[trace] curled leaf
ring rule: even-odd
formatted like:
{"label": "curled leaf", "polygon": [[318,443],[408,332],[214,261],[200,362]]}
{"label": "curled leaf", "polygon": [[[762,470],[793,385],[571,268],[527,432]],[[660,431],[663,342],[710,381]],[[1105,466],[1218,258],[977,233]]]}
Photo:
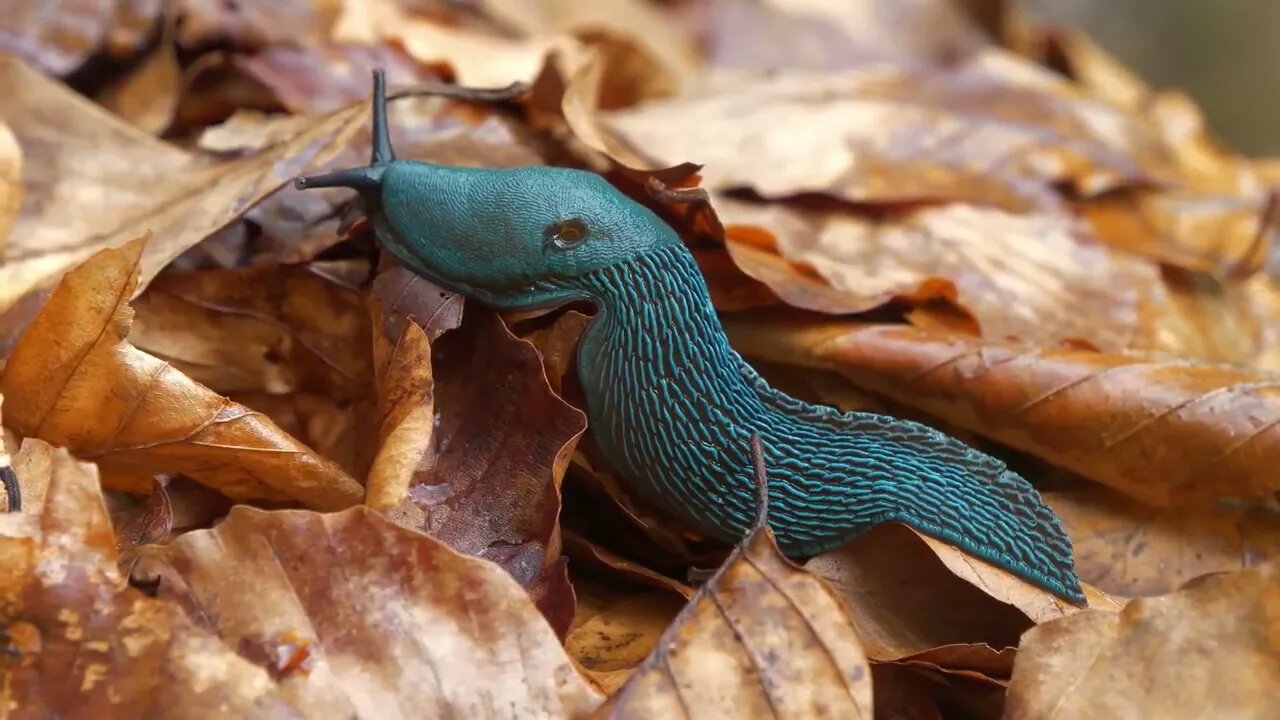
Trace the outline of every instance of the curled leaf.
{"label": "curled leaf", "polygon": [[155,473],[182,472],[234,498],[294,499],[318,508],[336,510],[359,501],[362,488],[336,465],[316,455],[262,416],[208,390],[160,360],[138,350],[126,341],[132,318],[127,302],[137,282],[138,266],[146,241],[145,236],[117,250],[104,250],[66,276],[15,349],[0,377],[0,391],[8,398],[4,422],[19,433],[66,447],[100,465],[109,486],[146,492]]}

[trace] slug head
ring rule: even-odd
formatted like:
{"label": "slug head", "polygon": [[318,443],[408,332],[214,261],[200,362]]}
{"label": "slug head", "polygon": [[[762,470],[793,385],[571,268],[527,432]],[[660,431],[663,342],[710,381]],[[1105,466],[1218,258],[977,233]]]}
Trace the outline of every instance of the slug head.
{"label": "slug head", "polygon": [[[619,192],[600,176],[585,171],[546,167],[497,169],[455,167],[395,159],[387,136],[384,81],[381,71],[374,71],[374,156],[370,166],[295,181],[299,188],[342,186],[358,190],[380,243],[410,269],[447,288],[504,309],[545,305],[586,296],[573,285],[574,279],[680,241],[677,235],[651,211]],[[452,88],[450,94],[469,91]]]}

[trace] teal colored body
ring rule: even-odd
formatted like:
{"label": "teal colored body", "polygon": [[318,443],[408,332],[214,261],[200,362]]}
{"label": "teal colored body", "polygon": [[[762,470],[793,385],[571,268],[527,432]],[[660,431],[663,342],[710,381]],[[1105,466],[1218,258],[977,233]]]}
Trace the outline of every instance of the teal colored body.
{"label": "teal colored body", "polygon": [[925,425],[875,414],[840,412],[794,399],[773,389],[730,347],[694,259],[671,228],[595,174],[561,168],[469,169],[390,159],[383,126],[374,129],[383,134],[384,156],[369,167],[309,180],[314,186],[345,185],[360,189],[381,244],[406,266],[448,289],[503,310],[550,306],[576,300],[591,300],[599,310],[579,345],[578,362],[592,437],[634,493],[714,537],[733,542],[742,538],[754,518],[755,493],[748,441],[754,431],[762,436],[767,470],[770,524],[784,553],[804,556],[839,546],[882,522],[899,521],[998,565],[1073,602],[1084,603],[1068,536],[1034,488],[995,459]]}

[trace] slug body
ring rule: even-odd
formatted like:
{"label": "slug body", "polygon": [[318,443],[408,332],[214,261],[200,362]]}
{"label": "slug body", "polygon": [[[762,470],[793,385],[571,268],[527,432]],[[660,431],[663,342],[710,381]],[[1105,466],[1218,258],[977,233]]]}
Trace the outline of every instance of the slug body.
{"label": "slug body", "polygon": [[578,349],[578,365],[593,439],[636,495],[715,537],[735,543],[748,531],[756,511],[749,437],[758,431],[765,451],[769,498],[769,523],[787,555],[809,555],[839,546],[882,522],[898,521],[1002,567],[1074,603],[1084,603],[1067,535],[1035,489],[997,460],[922,424],[870,413],[844,413],[799,401],[771,388],[729,345],[696,262],[669,225],[592,173],[559,168],[471,169],[391,159],[380,107],[381,81],[375,76],[375,161],[370,167],[304,180],[308,186],[347,186],[359,189],[381,244],[407,267],[440,285],[501,310],[543,307],[584,299],[599,308]]}

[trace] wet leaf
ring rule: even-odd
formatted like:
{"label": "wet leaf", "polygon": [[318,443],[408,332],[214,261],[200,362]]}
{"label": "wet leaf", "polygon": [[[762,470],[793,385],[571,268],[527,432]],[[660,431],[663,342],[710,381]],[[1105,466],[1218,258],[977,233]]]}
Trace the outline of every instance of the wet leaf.
{"label": "wet leaf", "polygon": [[1084,487],[1042,494],[1044,499],[1062,520],[1072,540],[1078,570],[1083,580],[1109,593],[1126,597],[1162,595],[1201,575],[1248,568],[1280,556],[1280,512],[1261,506],[1196,505],[1187,507],[1153,508],[1102,488]]}
{"label": "wet leaf", "polygon": [[1007,718],[1183,717],[1224,718],[1268,718],[1280,711],[1280,651],[1275,638],[1276,608],[1280,600],[1280,565],[1269,563],[1257,568],[1203,578],[1168,596],[1132,600],[1120,613],[1085,612],[1034,628],[1024,636],[1009,689]]}
{"label": "wet leaf", "polygon": [[19,433],[72,449],[78,456],[96,461],[104,473],[104,483],[114,488],[146,492],[155,473],[182,472],[236,499],[264,498],[293,499],[318,508],[337,510],[359,501],[363,489],[340,468],[316,455],[262,416],[210,391],[160,360],[134,348],[125,340],[133,317],[127,302],[135,287],[146,238],[140,238],[122,248],[102,251],[64,277],[9,359],[0,380],[0,388],[8,402],[3,422]]}
{"label": "wet leaf", "polygon": [[73,718],[146,716],[163,707],[168,716],[182,718],[231,718],[296,714],[300,709],[284,696],[264,672],[188,620],[179,607],[147,597],[127,586],[116,565],[115,541],[92,464],[75,462],[64,450],[56,450],[49,457],[49,496],[35,514],[0,514],[0,615],[7,658],[0,665],[0,678],[8,704],[29,715]]}
{"label": "wet leaf", "polygon": [[788,561],[778,550],[763,511],[754,529],[685,607],[658,641],[657,647],[620,690],[611,697],[599,715],[608,717],[709,716],[785,717],[827,715],[870,718],[872,714],[871,672],[859,640],[855,620],[846,614],[837,595],[821,579]]}
{"label": "wet leaf", "polygon": [[903,403],[1042,458],[1152,505],[1195,504],[1217,498],[1262,499],[1280,489],[1272,466],[1280,437],[1273,377],[1247,369],[1188,361],[989,341],[899,327],[825,321],[791,322],[784,328],[755,320],[730,323],[736,346],[764,359],[828,368]]}
{"label": "wet leaf", "polygon": [[[1014,82],[999,74],[1000,62],[972,62],[948,73],[917,73],[876,68],[828,75],[779,75],[773,78],[733,77],[704,93],[607,114],[606,123],[627,143],[666,165],[689,161],[703,165],[703,186],[713,191],[749,189],[769,199],[816,193],[855,203],[897,203],[927,201],[963,201],[1015,211],[1054,207],[1058,202],[1048,186],[1068,182],[1089,193],[1145,179],[1152,173],[1163,173],[1157,148],[1145,148],[1150,141],[1139,125],[1111,109],[1078,96],[1065,86],[1037,78],[1036,84]],[[798,132],[785,118],[804,116],[805,132]]]}
{"label": "wet leaf", "polygon": [[52,284],[61,274],[103,248],[118,247],[151,229],[155,238],[144,259],[140,290],[174,257],[228,223],[290,179],[335,153],[368,115],[360,104],[292,126],[297,131],[254,155],[215,163],[157,141],[12,58],[0,58],[0,82],[9,92],[0,110],[0,119],[10,125],[24,152],[23,180],[27,188],[20,213],[0,261],[0,309],[7,309],[29,292]]}
{"label": "wet leaf", "polygon": [[[726,223],[730,254],[745,273],[763,282],[789,305],[834,314],[867,311],[897,299],[920,305],[944,299],[974,316],[984,336],[1049,342],[1084,338],[1100,348],[1126,348],[1140,335],[1147,287],[1159,279],[1153,264],[1120,256],[1099,245],[1068,216],[1055,214],[1017,215],[968,205],[949,205],[878,217],[842,212],[804,211],[783,205],[746,203],[717,199],[717,210]],[[742,226],[764,228],[767,232],[743,232]]]}
{"label": "wet leaf", "polygon": [[[436,540],[398,526],[368,508],[358,507],[334,514],[293,511],[266,512],[239,505],[215,529],[195,531],[147,554],[160,578],[161,597],[172,598],[216,633],[228,647],[256,646],[295,691],[325,716],[416,717],[572,717],[590,711],[600,698],[575,671],[553,633],[521,588],[498,566],[457,553]],[[307,655],[307,668],[289,670],[300,651]]]}

